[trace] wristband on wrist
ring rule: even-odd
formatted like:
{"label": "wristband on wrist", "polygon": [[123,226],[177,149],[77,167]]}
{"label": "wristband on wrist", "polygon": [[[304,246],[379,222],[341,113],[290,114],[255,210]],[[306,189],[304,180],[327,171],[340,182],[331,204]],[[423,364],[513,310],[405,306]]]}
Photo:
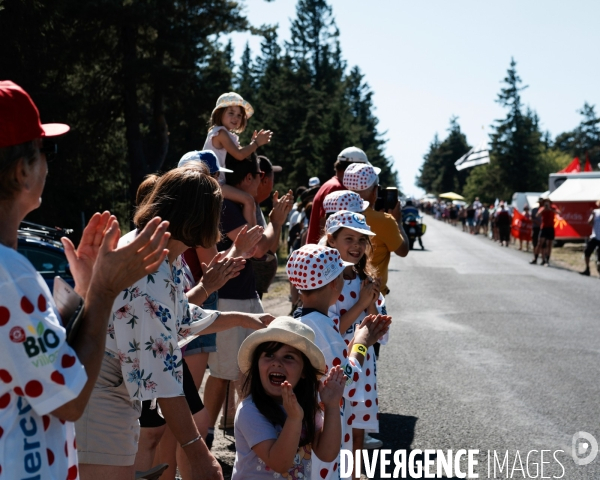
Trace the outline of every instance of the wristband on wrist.
{"label": "wristband on wrist", "polygon": [[203,284],[201,284],[199,285],[202,290],[203,290],[206,295],[206,299],[205,301],[207,300],[210,295],[208,293],[206,289]]}
{"label": "wristband on wrist", "polygon": [[198,434],[198,436],[192,440],[184,444],[181,444],[181,447],[184,448],[198,441],[202,438],[200,434]]}
{"label": "wristband on wrist", "polygon": [[365,345],[359,344],[354,344],[352,348],[351,352],[356,352],[361,354],[366,357],[367,352],[367,348]]}

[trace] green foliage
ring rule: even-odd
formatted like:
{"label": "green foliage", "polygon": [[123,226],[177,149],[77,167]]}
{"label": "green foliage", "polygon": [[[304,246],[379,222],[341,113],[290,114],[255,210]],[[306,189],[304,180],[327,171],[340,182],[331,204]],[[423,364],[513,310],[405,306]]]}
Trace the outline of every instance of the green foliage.
{"label": "green foliage", "polygon": [[499,165],[492,154],[490,159],[490,163],[472,168],[463,190],[463,195],[469,202],[473,201],[478,196],[483,203],[493,203],[496,198],[510,198],[505,196],[505,190],[500,180],[502,173]]}
{"label": "green foliage", "polygon": [[555,142],[555,147],[573,157],[579,157],[583,168],[586,156],[590,159],[591,165],[595,168],[600,161],[600,120],[595,112],[595,106],[585,102],[581,110],[578,111],[583,117],[580,124],[572,131],[562,133],[557,136]]}
{"label": "green foliage", "polygon": [[[179,3],[166,0],[123,1],[109,0],[82,2],[74,0],[14,0],[0,3],[1,78],[8,78],[23,86],[32,96],[41,111],[43,122],[68,122],[73,130],[59,141],[60,158],[51,166],[42,206],[29,217],[37,222],[81,229],[83,219],[100,209],[111,209],[126,228],[130,220],[135,190],[146,174],[172,168],[186,151],[202,148],[207,134],[207,123],[218,96],[234,87],[253,104],[256,112],[241,140],[247,145],[254,129],[266,128],[274,131],[273,143],[260,151],[285,169],[275,178],[278,189],[305,184],[310,176],[319,175],[323,181],[333,173],[333,164],[340,150],[353,144],[364,149],[374,164],[382,167],[381,182],[386,185],[397,183],[389,161],[383,154],[384,141],[378,132],[371,92],[358,67],[346,73],[331,7],[323,0],[300,0],[292,27],[292,40],[283,48],[278,44],[276,26],[251,27],[242,13],[241,3],[233,0],[188,0]],[[231,42],[223,43],[218,38],[232,32],[246,30],[263,36],[260,56],[253,61],[250,49],[246,49],[236,70]]]}
{"label": "green foliage", "polygon": [[457,171],[454,163],[461,157],[468,152],[471,147],[468,144],[465,136],[460,129],[457,116],[450,119],[450,125],[448,129],[448,136],[441,143],[436,134],[428,152],[424,157],[424,161],[420,170],[420,174],[417,178],[417,185],[428,192],[437,194],[450,191],[461,192],[469,175],[469,170]]}

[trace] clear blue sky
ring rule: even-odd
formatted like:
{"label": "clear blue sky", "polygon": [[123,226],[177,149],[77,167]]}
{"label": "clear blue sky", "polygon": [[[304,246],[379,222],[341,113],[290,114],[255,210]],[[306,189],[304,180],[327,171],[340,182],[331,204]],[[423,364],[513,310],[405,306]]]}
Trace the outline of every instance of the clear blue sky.
{"label": "clear blue sky", "polygon": [[[494,119],[504,117],[504,112],[495,101],[512,56],[517,62],[517,70],[524,84],[530,86],[522,94],[523,102],[538,113],[543,129],[554,135],[575,127],[582,117],[577,113],[585,101],[596,105],[596,111],[600,113],[600,0],[494,1],[454,0],[417,2],[404,0],[329,0],[339,29],[342,52],[349,66],[359,65],[374,93],[375,113],[387,140],[386,154],[393,158],[404,192],[415,195],[422,193],[414,184],[423,157],[436,132],[444,139],[451,115],[456,115],[469,143],[473,145],[489,132]],[[295,17],[295,1],[291,0],[244,0],[245,12],[253,25],[278,24],[281,41],[289,38],[290,19]],[[255,54],[259,53],[260,38],[235,33],[232,37],[238,62],[247,40]]]}

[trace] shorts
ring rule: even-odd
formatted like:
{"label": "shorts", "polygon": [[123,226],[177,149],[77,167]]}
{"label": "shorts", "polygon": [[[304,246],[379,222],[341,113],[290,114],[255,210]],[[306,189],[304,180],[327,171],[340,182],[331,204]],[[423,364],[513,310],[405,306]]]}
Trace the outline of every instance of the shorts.
{"label": "shorts", "polygon": [[594,238],[590,238],[587,243],[584,253],[585,257],[591,257],[591,256],[596,248],[600,248],[600,239],[599,239],[595,237]]}
{"label": "shorts", "polygon": [[[201,335],[197,337],[186,345],[184,354],[184,357],[200,353],[216,352],[216,333],[213,334]],[[216,291],[210,295],[202,305],[202,308],[206,310],[217,310],[218,298],[218,292]]]}
{"label": "shorts", "polygon": [[81,418],[75,423],[79,463],[118,466],[129,466],[134,464],[135,458],[137,452],[140,429],[138,419],[141,412],[141,403],[137,400],[131,400],[123,378],[120,363],[118,359],[105,354],[102,363],[100,372],[89,401]]}
{"label": "shorts", "polygon": [[[235,381],[239,378],[240,374],[237,357],[238,352],[241,344],[247,336],[251,334],[254,330],[241,327],[234,327],[234,328],[217,333],[217,351],[210,353],[208,362],[210,370],[210,375],[216,378]],[[219,312],[228,312],[264,313],[261,301],[257,298],[243,300],[219,298]]]}
{"label": "shorts", "polygon": [[554,240],[555,236],[555,231],[554,227],[545,227],[540,230],[539,238],[541,239]]}
{"label": "shorts", "polygon": [[[192,415],[202,410],[204,406],[198,392],[195,387],[194,381],[188,366],[184,358],[182,363],[183,373],[182,379],[183,385],[183,391]],[[166,423],[165,419],[159,415],[158,408],[151,409],[152,400],[147,400],[142,402],[142,411],[139,420],[141,428],[149,428],[164,426]]]}
{"label": "shorts", "polygon": [[471,227],[475,226],[475,219],[473,218],[467,218],[466,221],[467,225]]}

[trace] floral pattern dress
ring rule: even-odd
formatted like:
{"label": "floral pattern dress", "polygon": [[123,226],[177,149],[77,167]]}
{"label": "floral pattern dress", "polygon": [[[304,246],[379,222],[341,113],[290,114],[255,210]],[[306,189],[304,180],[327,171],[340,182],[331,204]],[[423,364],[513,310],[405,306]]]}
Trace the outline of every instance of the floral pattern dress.
{"label": "floral pattern dress", "polygon": [[[184,291],[185,281],[182,258],[178,257],[171,265],[166,258],[157,271],[143,278],[122,292],[114,302],[106,340],[106,354],[119,359],[125,383],[131,399],[146,400],[179,396],[183,394],[182,379],[182,353],[180,348],[196,337],[200,332],[213,323],[220,313],[206,310],[189,303]],[[119,242],[119,246],[128,244],[135,238],[136,229],[121,238]]]}
{"label": "floral pattern dress", "polygon": [[[379,414],[376,376],[377,372],[376,357],[373,347],[369,347],[362,368],[362,375],[358,378],[357,386],[364,394],[362,401],[350,401],[349,416],[352,420],[352,428],[363,429],[375,433],[379,431]],[[352,280],[344,280],[344,287],[336,303],[330,307],[328,314],[335,324],[339,326],[340,317],[358,301],[362,281],[357,277]],[[363,311],[346,331],[341,333],[347,346],[353,338],[355,330],[367,314]],[[379,313],[384,313],[385,303],[384,297],[380,294],[376,306]],[[388,333],[379,343],[387,343]]]}

